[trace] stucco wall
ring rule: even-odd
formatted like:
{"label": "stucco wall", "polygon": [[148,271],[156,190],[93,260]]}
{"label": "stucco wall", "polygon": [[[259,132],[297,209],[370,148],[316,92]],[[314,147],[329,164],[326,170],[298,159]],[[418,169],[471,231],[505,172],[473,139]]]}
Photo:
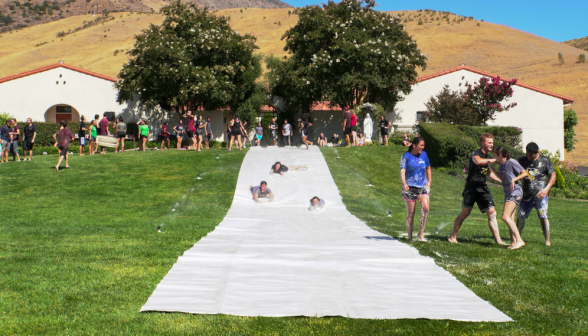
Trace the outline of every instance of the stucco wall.
{"label": "stucco wall", "polygon": [[[562,160],[565,154],[563,135],[563,100],[518,86],[513,87],[513,96],[508,102],[517,102],[518,106],[504,112],[498,113],[495,121],[489,122],[489,125],[502,126],[515,126],[523,129],[523,146],[532,141],[537,143],[541,149],[546,149],[552,152],[560,150]],[[387,120],[394,120],[393,124],[398,125],[399,129],[412,127],[416,122],[416,112],[426,110],[424,105],[427,100],[441,91],[444,85],[449,85],[450,90],[460,90],[467,81],[472,84],[480,79],[482,75],[465,70],[460,70],[455,72],[421,82],[412,86],[413,91],[402,101],[397,104],[396,115],[392,114],[387,115]]]}

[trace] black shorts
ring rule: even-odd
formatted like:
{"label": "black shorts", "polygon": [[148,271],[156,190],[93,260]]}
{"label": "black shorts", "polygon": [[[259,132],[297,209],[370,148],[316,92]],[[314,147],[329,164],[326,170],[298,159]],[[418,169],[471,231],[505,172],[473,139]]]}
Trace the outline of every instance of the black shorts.
{"label": "black shorts", "polygon": [[303,137],[307,137],[308,135],[308,131],[306,130],[302,130],[301,135]]}
{"label": "black shorts", "polygon": [[165,135],[161,134],[160,137],[161,141],[167,140],[168,139],[168,135]]}
{"label": "black shorts", "polygon": [[242,135],[241,134],[240,130],[235,130],[237,131],[233,131],[232,130],[231,135],[237,137],[238,135]]}
{"label": "black shorts", "polygon": [[23,144],[23,150],[27,151],[28,150],[33,150],[34,144],[34,143],[29,140],[26,140],[26,138]]}
{"label": "black shorts", "polygon": [[352,133],[352,129],[350,128],[346,128],[344,131],[344,135],[350,135]]}
{"label": "black shorts", "polygon": [[209,141],[213,140],[212,139],[212,134],[207,134],[206,136],[206,140]]}
{"label": "black shorts", "polygon": [[387,136],[388,134],[388,130],[386,129],[381,129],[381,135],[383,136]]}
{"label": "black shorts", "polygon": [[357,126],[355,125],[353,126],[351,126],[351,130],[354,132],[358,131],[357,130]]}
{"label": "black shorts", "polygon": [[66,156],[68,153],[69,148],[67,147],[59,147],[59,155],[63,157],[67,157]]}
{"label": "black shorts", "polygon": [[141,133],[140,138],[141,139],[147,139],[147,136],[146,135],[142,135]]}
{"label": "black shorts", "polygon": [[189,130],[187,130],[186,133],[188,138],[193,138],[194,136],[194,135],[193,131]]}
{"label": "black shorts", "polygon": [[429,195],[429,190],[424,187],[421,188],[410,186],[408,191],[405,191],[401,186],[402,192],[402,198],[409,201],[414,201],[418,199],[420,195]]}
{"label": "black shorts", "polygon": [[475,203],[477,203],[478,207],[483,214],[487,209],[495,208],[495,204],[491,193],[488,187],[479,187],[475,189],[467,189],[463,191],[462,196],[463,198],[462,207],[472,209]]}
{"label": "black shorts", "polygon": [[117,132],[116,135],[117,138],[123,138],[123,140],[126,136],[126,132],[122,131],[121,132]]}

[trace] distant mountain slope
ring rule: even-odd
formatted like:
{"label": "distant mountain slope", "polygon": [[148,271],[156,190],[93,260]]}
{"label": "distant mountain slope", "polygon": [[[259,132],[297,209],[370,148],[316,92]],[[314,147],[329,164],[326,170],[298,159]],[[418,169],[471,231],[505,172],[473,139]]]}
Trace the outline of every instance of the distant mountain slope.
{"label": "distant mountain slope", "polygon": [[[52,1],[38,0],[0,0],[0,33],[7,31],[54,21],[69,17],[88,14],[101,14],[105,12],[117,12],[126,11],[151,12],[158,13],[160,8],[174,0],[56,0]],[[208,7],[214,10],[219,10],[233,8],[261,8],[265,9],[282,8],[291,8],[291,6],[279,0],[184,0],[196,4],[202,7]]]}
{"label": "distant mountain slope", "polygon": [[[479,21],[443,12],[391,12],[392,15],[400,15],[410,35],[414,36],[421,50],[428,58],[428,67],[420,75],[426,75],[464,63],[470,66],[508,77],[517,78],[522,82],[576,98],[572,106],[578,114],[580,123],[577,129],[579,143],[573,153],[566,153],[566,158],[577,164],[588,165],[588,73],[588,63],[576,63],[579,52],[576,48],[504,26]],[[151,23],[159,24],[163,18],[157,14],[145,14],[113,13],[110,21],[69,34],[62,39],[56,37],[57,32],[73,30],[96,18],[91,15],[73,17],[9,33],[2,33],[0,40],[0,55],[3,65],[0,69],[0,78],[63,60],[64,62],[115,77],[127,58],[121,51],[132,47],[135,35]],[[285,42],[280,39],[284,32],[298,21],[296,15],[288,15],[288,9],[250,9],[227,9],[218,11],[218,15],[230,16],[230,25],[241,33],[251,33],[258,38],[257,43],[262,53],[272,53],[280,56],[287,55],[283,50]],[[560,65],[557,58],[560,51],[564,57],[565,63]]]}
{"label": "distant mountain slope", "polygon": [[582,37],[584,38],[580,38],[562,42],[570,46],[587,51],[588,51],[588,37]]}

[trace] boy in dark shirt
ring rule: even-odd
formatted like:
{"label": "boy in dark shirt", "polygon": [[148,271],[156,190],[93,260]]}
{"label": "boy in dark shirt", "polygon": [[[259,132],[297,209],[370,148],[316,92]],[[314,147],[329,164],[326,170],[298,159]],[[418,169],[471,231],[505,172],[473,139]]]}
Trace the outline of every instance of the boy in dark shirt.
{"label": "boy in dark shirt", "polygon": [[70,168],[68,164],[68,153],[70,142],[74,140],[74,134],[68,129],[68,125],[67,121],[61,121],[61,126],[64,127],[57,132],[59,139],[58,143],[59,153],[59,159],[57,164],[55,167],[56,171],[59,172],[59,166],[65,157],[65,168]]}
{"label": "boy in dark shirt", "polygon": [[[527,172],[527,176],[522,181],[523,198],[519,206],[517,217],[517,226],[521,234],[526,222],[525,221],[534,207],[537,211],[544,235],[546,245],[550,247],[550,225],[547,217],[548,201],[548,192],[555,182],[556,176],[554,168],[550,159],[540,154],[538,145],[532,141],[526,147],[526,156],[522,157],[518,160],[521,165]],[[549,182],[546,181],[549,174]]]}
{"label": "boy in dark shirt", "polygon": [[79,127],[78,132],[78,137],[80,142],[79,155],[81,156],[85,155],[83,153],[86,143],[85,133],[88,129],[86,127],[85,120],[85,116],[82,115],[80,119]]}
{"label": "boy in dark shirt", "polygon": [[13,159],[15,161],[16,161],[20,162],[21,160],[19,156],[18,150],[20,131],[16,118],[11,119],[12,128],[10,132],[11,136],[10,152],[12,153]]}
{"label": "boy in dark shirt", "polygon": [[29,152],[29,156],[28,160],[31,161],[32,159],[32,151],[37,132],[36,127],[32,124],[32,120],[33,119],[29,118],[27,120],[27,124],[24,128],[24,138],[23,151],[24,161],[27,161],[26,154],[27,149]]}
{"label": "boy in dark shirt", "polygon": [[496,160],[490,157],[489,153],[493,150],[493,135],[488,133],[483,133],[480,138],[481,148],[473,152],[469,160],[468,174],[464,190],[462,194],[463,198],[461,213],[455,218],[452,234],[448,241],[452,243],[457,243],[457,233],[464,221],[468,217],[476,203],[482,213],[486,212],[488,219],[488,224],[496,242],[501,245],[508,245],[503,243],[500,237],[496,217],[496,212],[493,198],[487,185],[486,180],[487,176],[496,181],[502,183],[496,172],[491,166]]}
{"label": "boy in dark shirt", "polygon": [[0,129],[0,140],[2,143],[2,150],[0,153],[0,163],[6,161],[4,162],[8,162],[8,155],[11,139],[10,132],[10,128],[9,126],[11,122],[11,120],[6,120],[6,121],[5,125],[1,126]]}

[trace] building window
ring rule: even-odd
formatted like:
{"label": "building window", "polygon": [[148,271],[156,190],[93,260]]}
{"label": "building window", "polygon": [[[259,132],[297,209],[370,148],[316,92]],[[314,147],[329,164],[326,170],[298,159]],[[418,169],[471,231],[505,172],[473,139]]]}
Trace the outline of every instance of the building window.
{"label": "building window", "polygon": [[70,113],[71,115],[71,106],[57,106],[56,108],[56,112],[59,113]]}
{"label": "building window", "polygon": [[426,112],[422,111],[419,111],[417,112],[416,113],[416,121],[419,122],[423,121],[424,117],[424,113]]}
{"label": "building window", "polygon": [[106,112],[107,114],[106,119],[112,122],[113,121],[115,121],[115,112]]}

